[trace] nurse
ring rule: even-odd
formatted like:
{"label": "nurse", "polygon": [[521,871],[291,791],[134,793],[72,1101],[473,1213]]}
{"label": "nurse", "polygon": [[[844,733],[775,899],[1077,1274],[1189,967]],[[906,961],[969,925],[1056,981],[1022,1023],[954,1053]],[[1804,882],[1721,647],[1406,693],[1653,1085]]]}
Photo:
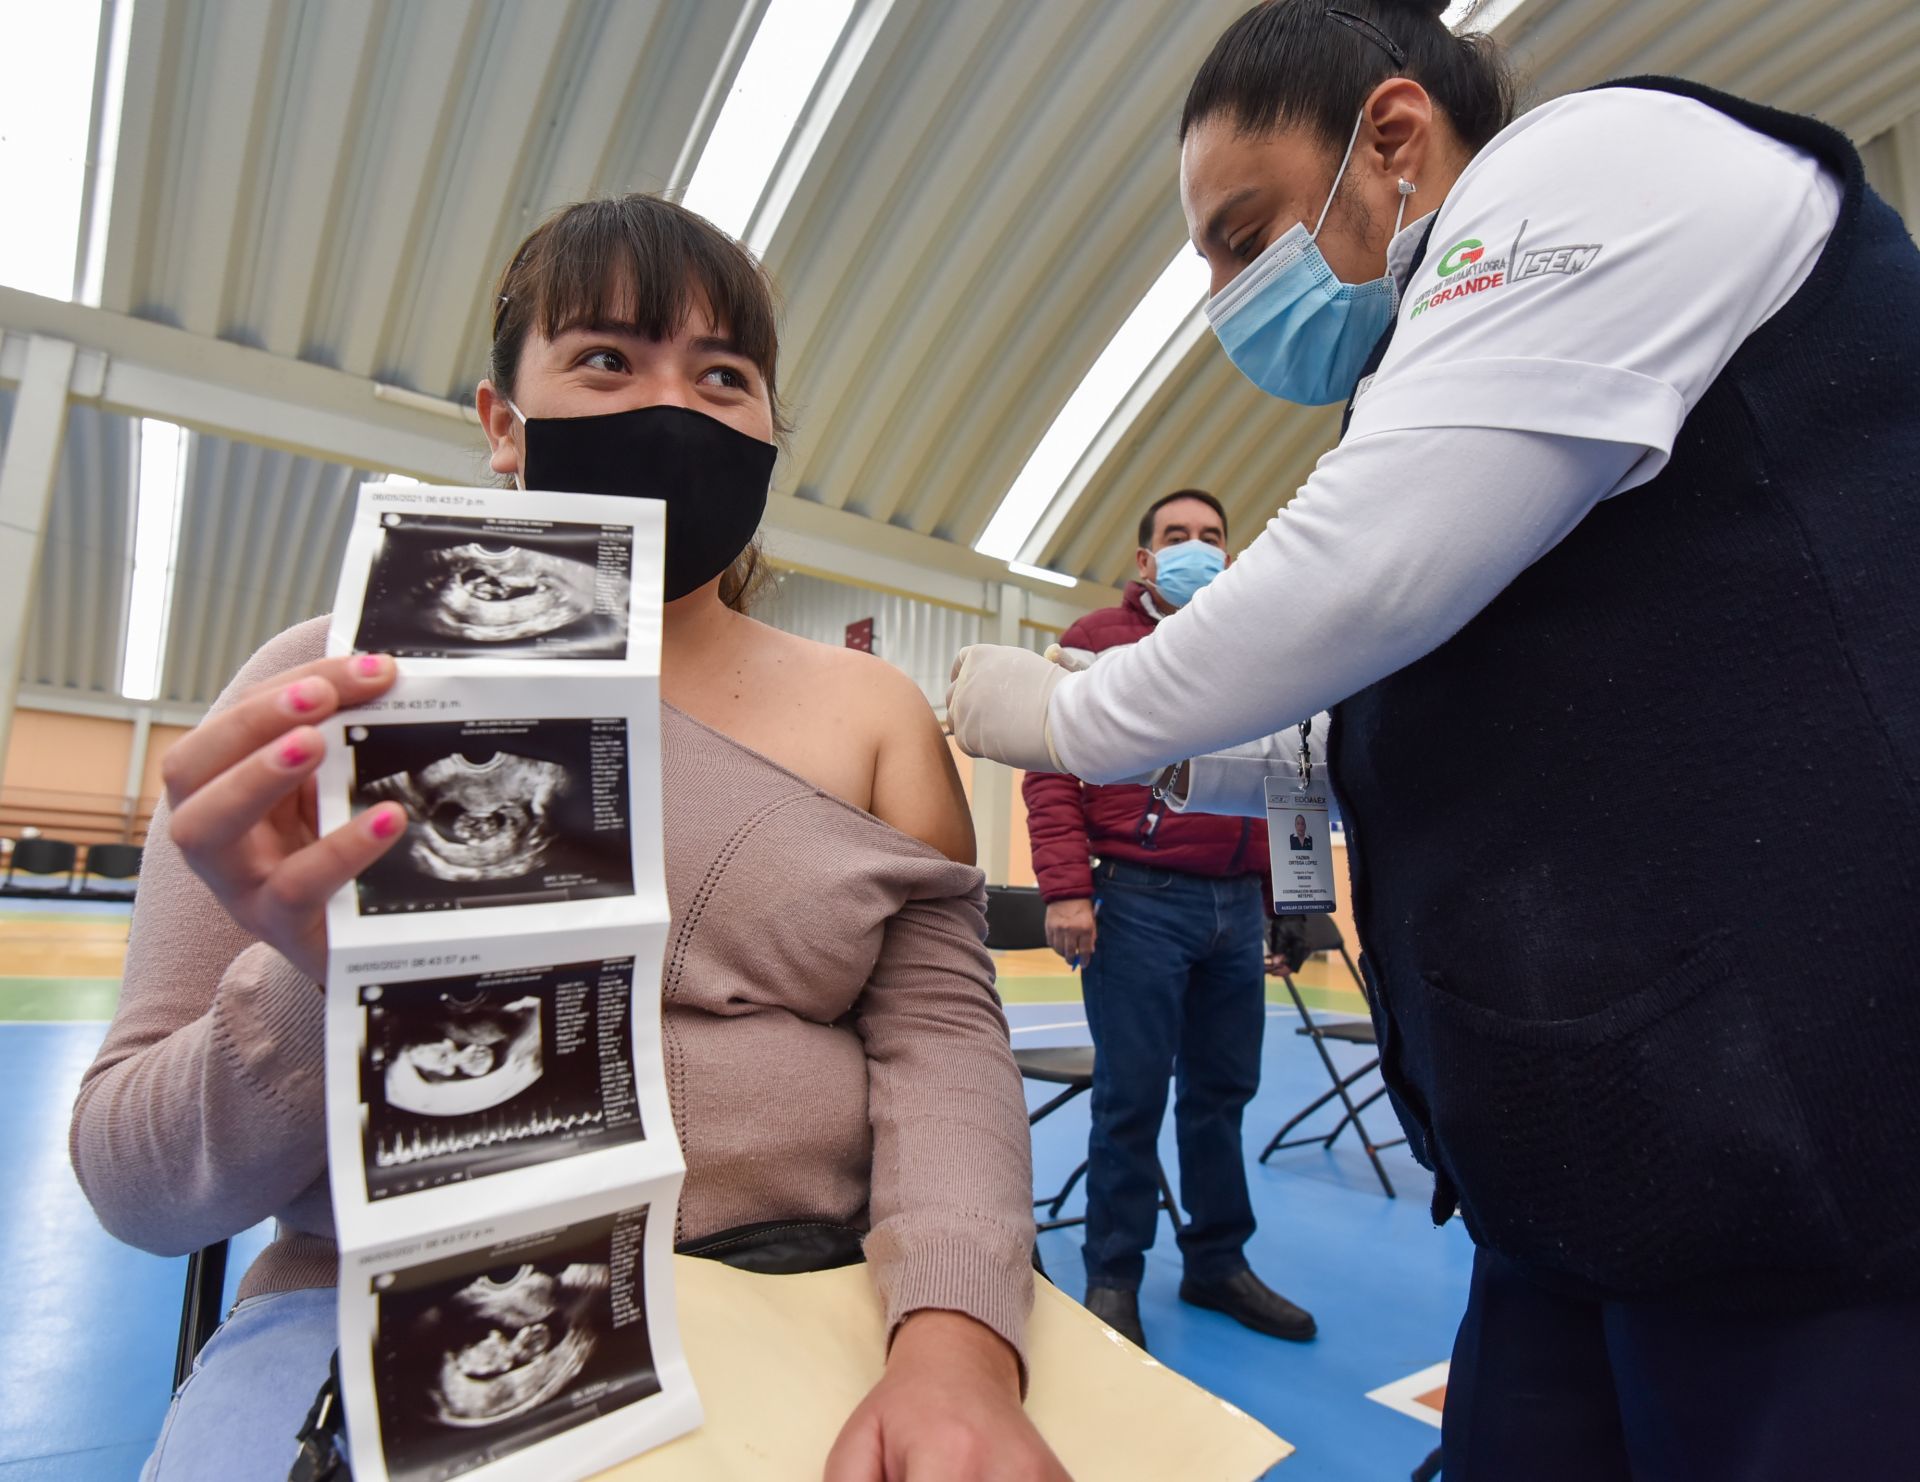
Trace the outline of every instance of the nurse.
{"label": "nurse", "polygon": [[1674,79],[1636,79],[1557,99],[1519,117],[1494,43],[1447,30],[1441,0],[1268,0],[1226,31],[1192,84],[1180,126],[1182,199],[1193,244],[1213,269],[1207,314],[1233,363],[1280,400],[1348,404],[1343,439],[1241,558],[1146,640],[1076,674],[1014,649],[967,649],[948,704],[955,737],[972,753],[1103,782],[1155,775],[1190,807],[1259,813],[1264,776],[1293,768],[1303,716],[1341,799],[1383,1070],[1416,1154],[1435,1173],[1434,1217],[1461,1213],[1478,1251],[1444,1414],[1447,1481],[1912,1476],[1920,1345],[1920,253],[1836,130]]}

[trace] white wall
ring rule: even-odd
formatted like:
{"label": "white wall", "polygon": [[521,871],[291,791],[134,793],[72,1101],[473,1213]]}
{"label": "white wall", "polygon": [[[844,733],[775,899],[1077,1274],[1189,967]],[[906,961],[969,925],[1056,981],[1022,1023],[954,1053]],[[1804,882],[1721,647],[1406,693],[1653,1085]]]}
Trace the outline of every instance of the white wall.
{"label": "white wall", "polygon": [[936,708],[942,707],[953,657],[960,648],[982,640],[982,618],[976,613],[794,572],[779,572],[777,585],[758,601],[752,615],[776,628],[836,646],[844,643],[846,625],[866,617],[875,619],[875,654],[908,672]]}

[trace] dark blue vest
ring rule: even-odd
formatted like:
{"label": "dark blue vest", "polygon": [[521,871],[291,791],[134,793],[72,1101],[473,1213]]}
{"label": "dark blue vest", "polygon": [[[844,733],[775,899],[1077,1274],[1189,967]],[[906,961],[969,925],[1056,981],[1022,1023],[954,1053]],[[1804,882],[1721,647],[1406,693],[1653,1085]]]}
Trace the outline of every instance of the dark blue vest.
{"label": "dark blue vest", "polygon": [[1387,1081],[1417,1154],[1436,1172],[1436,1218],[1457,1205],[1473,1235],[1560,1289],[1772,1310],[1920,1293],[1920,256],[1898,216],[1865,185],[1857,152],[1834,129],[1681,82],[1653,79],[1616,83],[1688,95],[1819,157],[1846,183],[1838,224],[1809,281],[1736,354],[1684,423],[1669,464],[1648,484],[1601,504],[1452,639],[1336,707],[1330,757],[1352,838],[1354,893]]}

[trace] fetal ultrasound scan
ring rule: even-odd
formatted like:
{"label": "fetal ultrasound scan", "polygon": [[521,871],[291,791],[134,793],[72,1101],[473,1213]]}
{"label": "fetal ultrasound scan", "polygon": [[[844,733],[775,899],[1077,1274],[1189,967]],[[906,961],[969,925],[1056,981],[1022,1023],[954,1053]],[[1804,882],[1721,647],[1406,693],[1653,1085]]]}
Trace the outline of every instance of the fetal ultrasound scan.
{"label": "fetal ultrasound scan", "polygon": [[446,658],[465,657],[620,660],[627,658],[634,534],[630,527],[507,518],[484,518],[390,512],[382,515],[355,642],[356,649],[410,657]]}
{"label": "fetal ultrasound scan", "polygon": [[404,1482],[441,1482],[661,1391],[647,1330],[643,1250],[647,1211],[643,1208],[372,1278],[378,1318],[373,1339],[376,1394],[389,1475]]}
{"label": "fetal ultrasound scan", "polygon": [[627,727],[622,719],[565,719],[349,726],[347,736],[352,756],[354,813],[390,800],[404,806],[409,822],[406,837],[360,877],[356,887],[362,916],[582,899],[633,893],[632,858],[627,805]]}
{"label": "fetal ultrasound scan", "polygon": [[360,1074],[362,1137],[369,1199],[374,1201],[642,1139],[629,1028],[634,962],[632,957],[482,975],[364,986],[359,990],[363,1028]]}

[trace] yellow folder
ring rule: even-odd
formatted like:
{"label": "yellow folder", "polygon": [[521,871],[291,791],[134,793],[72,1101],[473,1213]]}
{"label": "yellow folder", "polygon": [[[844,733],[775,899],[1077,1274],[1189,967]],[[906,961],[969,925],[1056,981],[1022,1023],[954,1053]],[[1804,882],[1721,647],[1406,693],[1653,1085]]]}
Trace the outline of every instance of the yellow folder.
{"label": "yellow folder", "polygon": [[[865,1266],[794,1276],[758,1276],[703,1259],[674,1258],[682,1336],[707,1415],[702,1429],[602,1474],[607,1482],[816,1482],[843,1422],[883,1373],[883,1314]],[[1027,1410],[1070,1474],[1084,1482],[1254,1482],[1294,1449],[1257,1421],[1166,1368],[1107,1328],[1048,1282],[1037,1280],[1029,1347],[1031,1376]]]}

